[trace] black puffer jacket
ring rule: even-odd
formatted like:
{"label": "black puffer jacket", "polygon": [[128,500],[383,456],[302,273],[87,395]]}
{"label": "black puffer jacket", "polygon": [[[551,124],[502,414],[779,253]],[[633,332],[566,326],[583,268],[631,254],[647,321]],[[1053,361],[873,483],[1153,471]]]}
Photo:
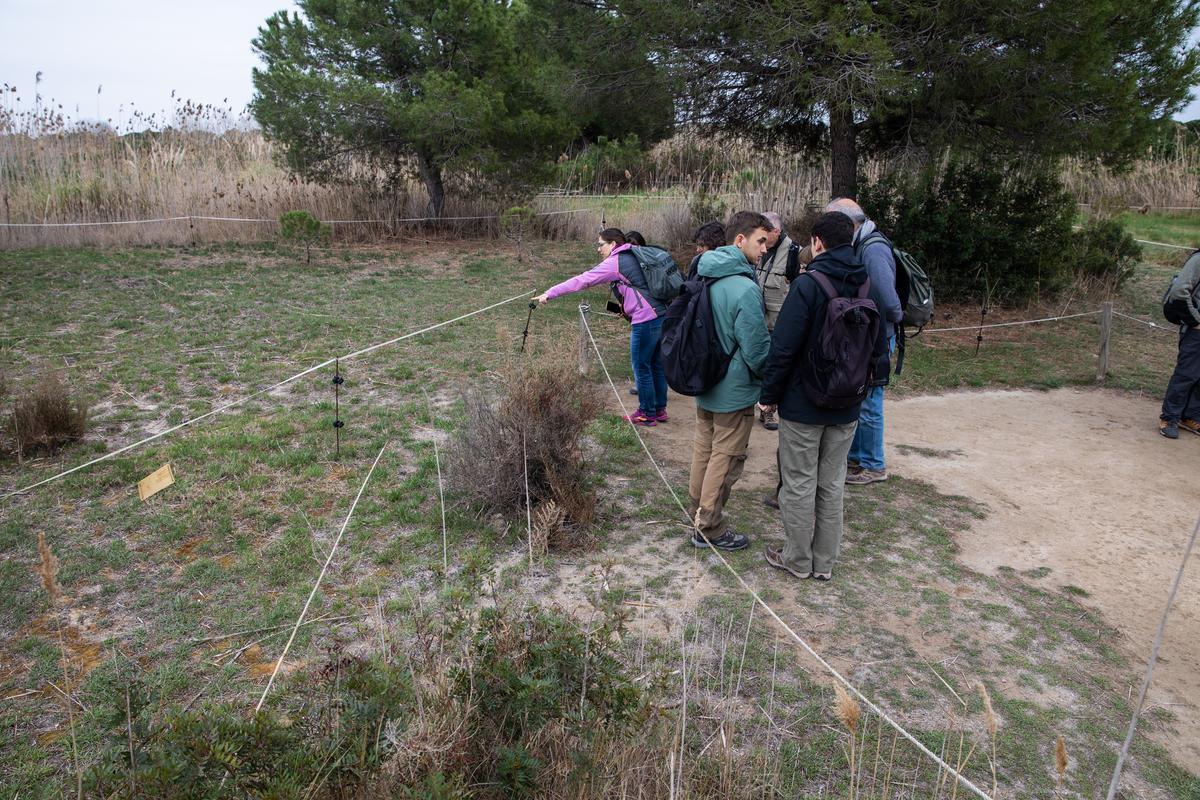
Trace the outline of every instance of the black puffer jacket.
{"label": "black puffer jacket", "polygon": [[[813,425],[839,425],[858,420],[860,405],[844,409],[820,408],[812,404],[803,386],[801,365],[810,337],[817,336],[828,299],[816,280],[804,273],[793,280],[773,331],[771,347],[764,370],[761,403],[778,405],[779,415],[786,420]],[[845,245],[825,252],[815,258],[808,268],[808,272],[819,271],[828,276],[840,295],[852,298],[867,278],[867,271],[858,260],[852,247]],[[882,385],[888,382],[890,365],[888,339],[881,315],[881,323],[873,354],[875,369],[872,385]],[[868,295],[879,310],[884,308],[882,294],[872,284]]]}

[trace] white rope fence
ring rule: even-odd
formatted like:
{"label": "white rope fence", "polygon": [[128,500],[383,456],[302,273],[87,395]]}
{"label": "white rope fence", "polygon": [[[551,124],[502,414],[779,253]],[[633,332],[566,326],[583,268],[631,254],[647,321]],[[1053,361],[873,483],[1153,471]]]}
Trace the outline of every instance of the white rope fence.
{"label": "white rope fence", "polygon": [[1158,628],[1131,721],[1121,750],[1118,757],[1107,795],[1107,800],[1114,800],[1120,781],[1121,773],[1131,745],[1139,718],[1158,658],[1159,650],[1164,637],[1167,620],[1173,605],[1189,559],[1200,531],[1200,518],[1198,518],[1182,557],[1181,563],[1174,580]]}
{"label": "white rope fence", "polygon": [[255,709],[255,713],[261,710],[274,681],[287,655],[312,601],[315,596],[341,541],[343,535],[353,515],[358,503],[382,456],[390,442],[386,442],[381,448],[362,483],[345,519],[332,545],[322,568],[305,602],[288,639],[277,661]]}
{"label": "white rope fence", "polygon": [[0,500],[7,499],[60,479],[94,465],[111,459],[208,418],[244,404],[256,398],[287,385],[320,369],[335,363],[338,359],[346,361],[485,312],[531,295],[536,290],[531,290],[470,312],[340,356],[328,359],[272,385],[220,406],[177,425],[37,482],[0,496]]}
{"label": "white rope fence", "polygon": [[1100,310],[1081,312],[1081,313],[1036,319],[968,326],[945,328],[923,329],[919,335],[939,333],[967,331],[977,331],[981,329],[986,329],[1027,325],[1071,319],[1102,314]]}
{"label": "white rope fence", "polygon": [[1168,248],[1191,251],[1197,249],[1197,248],[1190,246],[1167,243],[1138,239],[1134,239],[1134,241],[1139,243]]}
{"label": "white rope fence", "polygon": [[[129,220],[78,222],[6,223],[0,223],[0,228],[50,228],[111,226],[144,224],[154,224],[194,220],[220,222],[264,224],[279,224],[279,219],[259,218],[242,218],[196,215]],[[404,223],[464,221],[475,220],[500,219],[503,215],[480,215],[478,216],[420,217],[389,219],[339,220],[321,220],[328,224],[379,224],[383,225]],[[589,206],[584,208],[534,213],[539,217],[575,214],[599,210],[598,206]]]}
{"label": "white rope fence", "polygon": [[1114,310],[1114,316],[1136,322],[1155,330],[1171,334],[1175,334],[1180,326],[1174,325],[1166,325],[1127,314]]}
{"label": "white rope fence", "polygon": [[[918,740],[874,703],[821,656],[775,612],[726,560],[720,551],[709,543],[709,548],[725,568],[764,611],[831,675],[904,738],[951,775],[964,787],[983,800],[992,800],[990,796]],[[648,458],[685,518],[689,518],[689,525],[694,525],[674,488],[651,453],[636,426],[631,422],[630,427]],[[585,314],[581,308],[580,317],[602,368],[619,405],[628,419],[629,413],[621,394],[612,379],[589,325]]]}

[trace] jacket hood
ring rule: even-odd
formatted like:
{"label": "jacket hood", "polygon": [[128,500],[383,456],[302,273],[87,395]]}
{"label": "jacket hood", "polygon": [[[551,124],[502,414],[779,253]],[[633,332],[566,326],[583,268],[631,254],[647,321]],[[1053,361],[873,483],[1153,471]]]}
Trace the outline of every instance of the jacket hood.
{"label": "jacket hood", "polygon": [[809,265],[807,269],[820,271],[830,277],[834,282],[836,286],[839,281],[855,287],[860,286],[869,276],[859,260],[852,246],[847,244],[826,251],[817,256]]}
{"label": "jacket hood", "polygon": [[698,267],[698,272],[702,277],[718,278],[740,274],[754,280],[755,274],[753,266],[748,263],[742,253],[736,246],[726,245],[702,254]]}
{"label": "jacket hood", "polygon": [[865,239],[873,233],[877,231],[877,227],[873,220],[867,218],[855,233],[852,243],[856,245],[859,242]]}

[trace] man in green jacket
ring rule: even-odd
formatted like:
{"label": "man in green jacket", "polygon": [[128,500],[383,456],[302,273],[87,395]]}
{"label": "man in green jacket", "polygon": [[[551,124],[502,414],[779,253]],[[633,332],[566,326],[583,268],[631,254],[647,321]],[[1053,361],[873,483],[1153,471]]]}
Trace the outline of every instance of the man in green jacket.
{"label": "man in green jacket", "polygon": [[715,280],[708,290],[718,338],[725,352],[732,355],[727,373],[715,387],[696,397],[696,420],[689,490],[689,510],[697,527],[690,541],[697,548],[712,546],[725,550],[740,550],[749,544],[747,536],[729,530],[723,511],[733,485],[742,473],[761,386],[760,374],[771,346],[765,320],[762,295],[753,269],[763,255],[773,225],[759,213],[743,211],[733,214],[726,226],[726,246],[702,254],[697,269],[699,276]]}

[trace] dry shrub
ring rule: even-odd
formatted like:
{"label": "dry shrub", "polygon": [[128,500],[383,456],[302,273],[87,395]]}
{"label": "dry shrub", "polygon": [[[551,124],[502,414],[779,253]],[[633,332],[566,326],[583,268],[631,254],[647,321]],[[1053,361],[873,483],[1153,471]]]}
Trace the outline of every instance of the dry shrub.
{"label": "dry shrub", "polygon": [[44,376],[30,389],[15,400],[8,424],[8,433],[13,442],[15,452],[20,456],[39,450],[55,450],[70,442],[82,439],[86,432],[88,417],[88,406],[82,398],[74,396],[58,374],[51,373]]}
{"label": "dry shrub", "polygon": [[[526,506],[526,463],[528,467],[528,501],[534,509],[552,503],[563,521],[547,528],[547,533],[574,525],[587,525],[594,517],[596,500],[582,452],[583,432],[603,407],[596,389],[578,373],[572,353],[561,346],[537,358],[531,356],[509,367],[502,375],[497,401],[481,386],[469,386],[463,393],[466,421],[450,445],[450,486],[465,503],[480,513],[500,513],[524,521]],[[563,533],[548,537],[549,546],[568,544],[573,536]]]}

